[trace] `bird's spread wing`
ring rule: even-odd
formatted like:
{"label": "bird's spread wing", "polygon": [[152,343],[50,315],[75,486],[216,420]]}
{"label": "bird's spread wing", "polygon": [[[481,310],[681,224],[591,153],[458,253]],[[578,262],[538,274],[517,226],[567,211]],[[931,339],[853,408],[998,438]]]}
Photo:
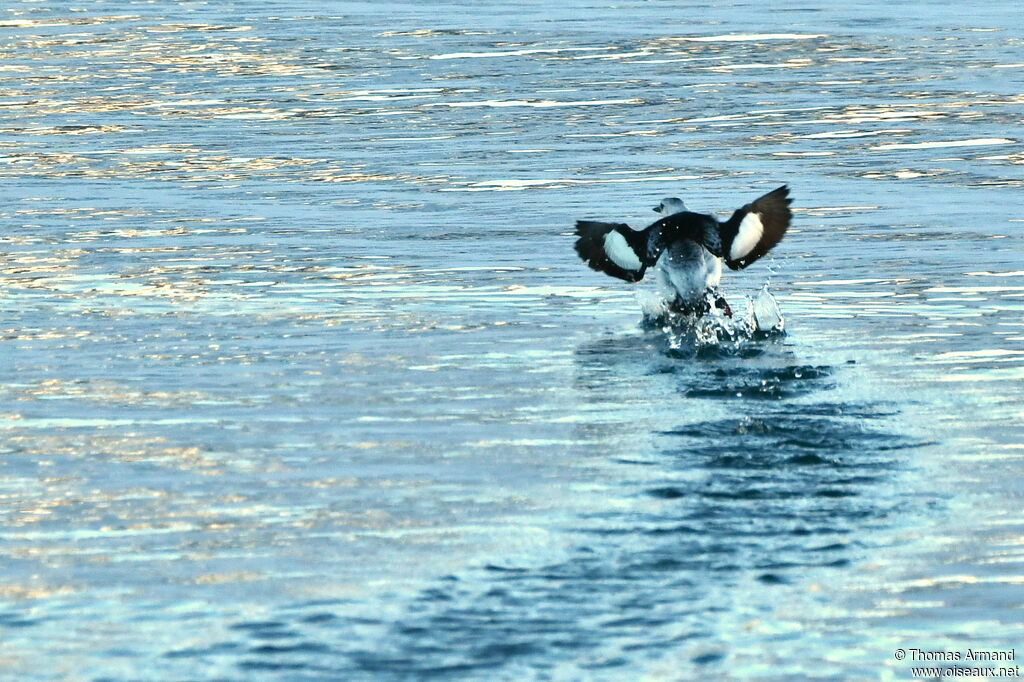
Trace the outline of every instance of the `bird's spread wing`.
{"label": "bird's spread wing", "polygon": [[789,190],[787,186],[782,186],[735,211],[732,217],[720,225],[721,253],[728,267],[735,270],[745,268],[763,256],[782,239],[789,225],[791,217]]}
{"label": "bird's spread wing", "polygon": [[629,282],[639,281],[644,275],[648,262],[646,245],[647,241],[646,232],[635,231],[625,224],[588,221],[577,221],[576,226],[577,239],[575,248],[580,257],[593,269]]}
{"label": "bird's spread wing", "polygon": [[732,270],[745,268],[763,256],[783,238],[791,219],[789,188],[783,186],[736,210],[729,220],[721,223],[711,216],[689,212],[682,212],[665,217],[641,231],[634,230],[625,224],[577,220],[575,249],[582,259],[593,269],[629,282],[636,282],[643,278],[647,267],[655,264],[662,251],[677,240],[686,239],[699,243],[716,256],[722,257]]}

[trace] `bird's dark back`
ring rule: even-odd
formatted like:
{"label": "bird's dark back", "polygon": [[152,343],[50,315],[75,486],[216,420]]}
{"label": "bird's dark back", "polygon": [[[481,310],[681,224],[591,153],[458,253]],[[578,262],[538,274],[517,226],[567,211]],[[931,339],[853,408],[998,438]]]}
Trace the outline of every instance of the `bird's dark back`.
{"label": "bird's dark back", "polygon": [[696,242],[703,245],[718,256],[720,252],[718,241],[718,222],[713,216],[686,211],[674,214],[657,221],[649,227],[651,236],[653,251],[659,251],[680,240],[686,240]]}

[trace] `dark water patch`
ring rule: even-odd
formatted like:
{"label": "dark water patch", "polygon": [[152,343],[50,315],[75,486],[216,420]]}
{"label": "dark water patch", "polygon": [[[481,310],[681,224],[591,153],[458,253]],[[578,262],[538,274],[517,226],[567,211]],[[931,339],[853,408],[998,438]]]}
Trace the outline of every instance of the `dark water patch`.
{"label": "dark water patch", "polygon": [[653,497],[664,499],[674,499],[682,497],[686,495],[686,493],[678,488],[672,487],[664,487],[647,490],[647,494]]}
{"label": "dark water patch", "polygon": [[230,629],[259,634],[270,632],[274,632],[287,627],[286,623],[279,621],[260,621],[256,622],[244,622],[230,625]]}
{"label": "dark water patch", "polygon": [[432,588],[424,591],[419,597],[420,600],[425,601],[450,601],[452,598],[450,592],[441,588]]}
{"label": "dark water patch", "polygon": [[[872,472],[869,478],[878,475],[876,470],[894,466],[893,452],[925,445],[925,441],[875,427],[876,423],[892,415],[889,411],[852,406],[850,410],[816,409],[816,405],[802,403],[759,412],[756,416],[744,416],[690,424],[659,432],[664,439],[666,453],[680,458],[680,464],[712,469],[757,470],[777,469],[795,470],[819,467],[827,469],[848,470],[846,483],[856,483],[857,471]],[[844,482],[843,477],[831,476],[831,481]],[[682,441],[677,446],[672,442],[676,439]]]}
{"label": "dark water patch", "polygon": [[323,644],[308,642],[300,642],[295,644],[285,645],[261,645],[252,647],[247,651],[251,654],[270,655],[300,653],[321,653],[329,651],[329,647]]}
{"label": "dark water patch", "polygon": [[302,617],[300,620],[301,623],[314,625],[319,624],[325,624],[336,620],[337,616],[331,613],[315,613]]}
{"label": "dark water patch", "polygon": [[729,398],[745,398],[777,400],[799,396],[814,391],[830,388],[835,385],[822,381],[831,374],[831,367],[796,365],[778,368],[751,368],[745,367],[719,368],[684,379],[681,383],[680,390],[686,397]]}
{"label": "dark water patch", "polygon": [[832,543],[832,544],[816,547],[809,548],[809,551],[839,551],[847,549],[848,545],[844,543]]}
{"label": "dark water patch", "polygon": [[785,584],[789,581],[777,574],[771,573],[764,573],[757,577],[758,581],[765,584],[774,585]]}
{"label": "dark water patch", "polygon": [[299,671],[314,672],[318,670],[318,666],[312,665],[307,662],[288,662],[257,660],[243,660],[238,663],[238,667],[244,671],[264,671],[268,672],[289,671]]}
{"label": "dark water patch", "polygon": [[496,572],[509,572],[513,573],[522,572],[527,570],[522,568],[514,567],[501,566],[493,564],[487,564],[484,568],[484,570]]}
{"label": "dark water patch", "polygon": [[782,460],[772,457],[765,457],[762,451],[754,450],[753,452],[731,455],[710,455],[703,466],[710,468],[735,469],[747,470],[770,468],[782,465],[793,466],[811,466],[822,465],[838,467],[845,466],[842,462],[825,458],[815,454],[799,455]]}
{"label": "dark water patch", "polygon": [[652,460],[641,460],[626,458],[613,458],[612,461],[624,464],[640,466],[657,466],[659,462]]}
{"label": "dark water patch", "polygon": [[809,454],[795,455],[786,460],[785,463],[790,465],[805,466],[828,465],[837,466],[841,465],[834,460],[829,459],[813,453],[807,453]]}
{"label": "dark water patch", "polygon": [[720,661],[724,656],[720,653],[708,653],[690,658],[691,662],[698,665],[705,665]]}

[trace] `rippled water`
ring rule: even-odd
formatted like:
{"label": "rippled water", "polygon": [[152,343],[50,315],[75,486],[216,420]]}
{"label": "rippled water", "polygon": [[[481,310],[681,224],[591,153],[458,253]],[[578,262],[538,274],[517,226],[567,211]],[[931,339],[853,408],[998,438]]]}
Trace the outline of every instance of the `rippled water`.
{"label": "rippled water", "polygon": [[[1024,546],[1024,269],[1021,203],[1024,52],[1016,3],[999,0],[968,9],[953,3],[734,4],[614,3],[106,2],[12,2],[0,9],[0,500],[0,672],[17,680],[262,679],[908,679],[894,649],[1008,649],[1021,644]],[[725,293],[738,309],[769,280],[786,317],[786,335],[701,346],[643,326],[636,290],[584,268],[571,249],[571,223],[582,216],[645,225],[658,198],[679,194],[696,210],[727,212],[785,181],[794,189],[795,224],[772,258],[724,280]]]}

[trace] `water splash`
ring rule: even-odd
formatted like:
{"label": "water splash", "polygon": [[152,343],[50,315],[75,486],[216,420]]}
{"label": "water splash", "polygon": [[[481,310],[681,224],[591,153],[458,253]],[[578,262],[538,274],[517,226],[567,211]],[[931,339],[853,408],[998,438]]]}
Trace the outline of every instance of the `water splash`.
{"label": "water splash", "polygon": [[748,314],[755,332],[770,333],[783,333],[785,321],[778,304],[769,287],[769,283],[765,283],[753,300],[748,300]]}
{"label": "water splash", "polygon": [[766,281],[755,297],[743,296],[744,305],[742,313],[737,311],[730,315],[715,305],[715,296],[709,292],[706,297],[710,312],[700,315],[680,312],[671,308],[668,302],[653,292],[643,292],[637,295],[644,315],[641,325],[644,329],[662,331],[668,342],[670,351],[694,351],[719,350],[732,353],[740,352],[749,341],[780,337],[784,335],[785,321],[777,301]]}

